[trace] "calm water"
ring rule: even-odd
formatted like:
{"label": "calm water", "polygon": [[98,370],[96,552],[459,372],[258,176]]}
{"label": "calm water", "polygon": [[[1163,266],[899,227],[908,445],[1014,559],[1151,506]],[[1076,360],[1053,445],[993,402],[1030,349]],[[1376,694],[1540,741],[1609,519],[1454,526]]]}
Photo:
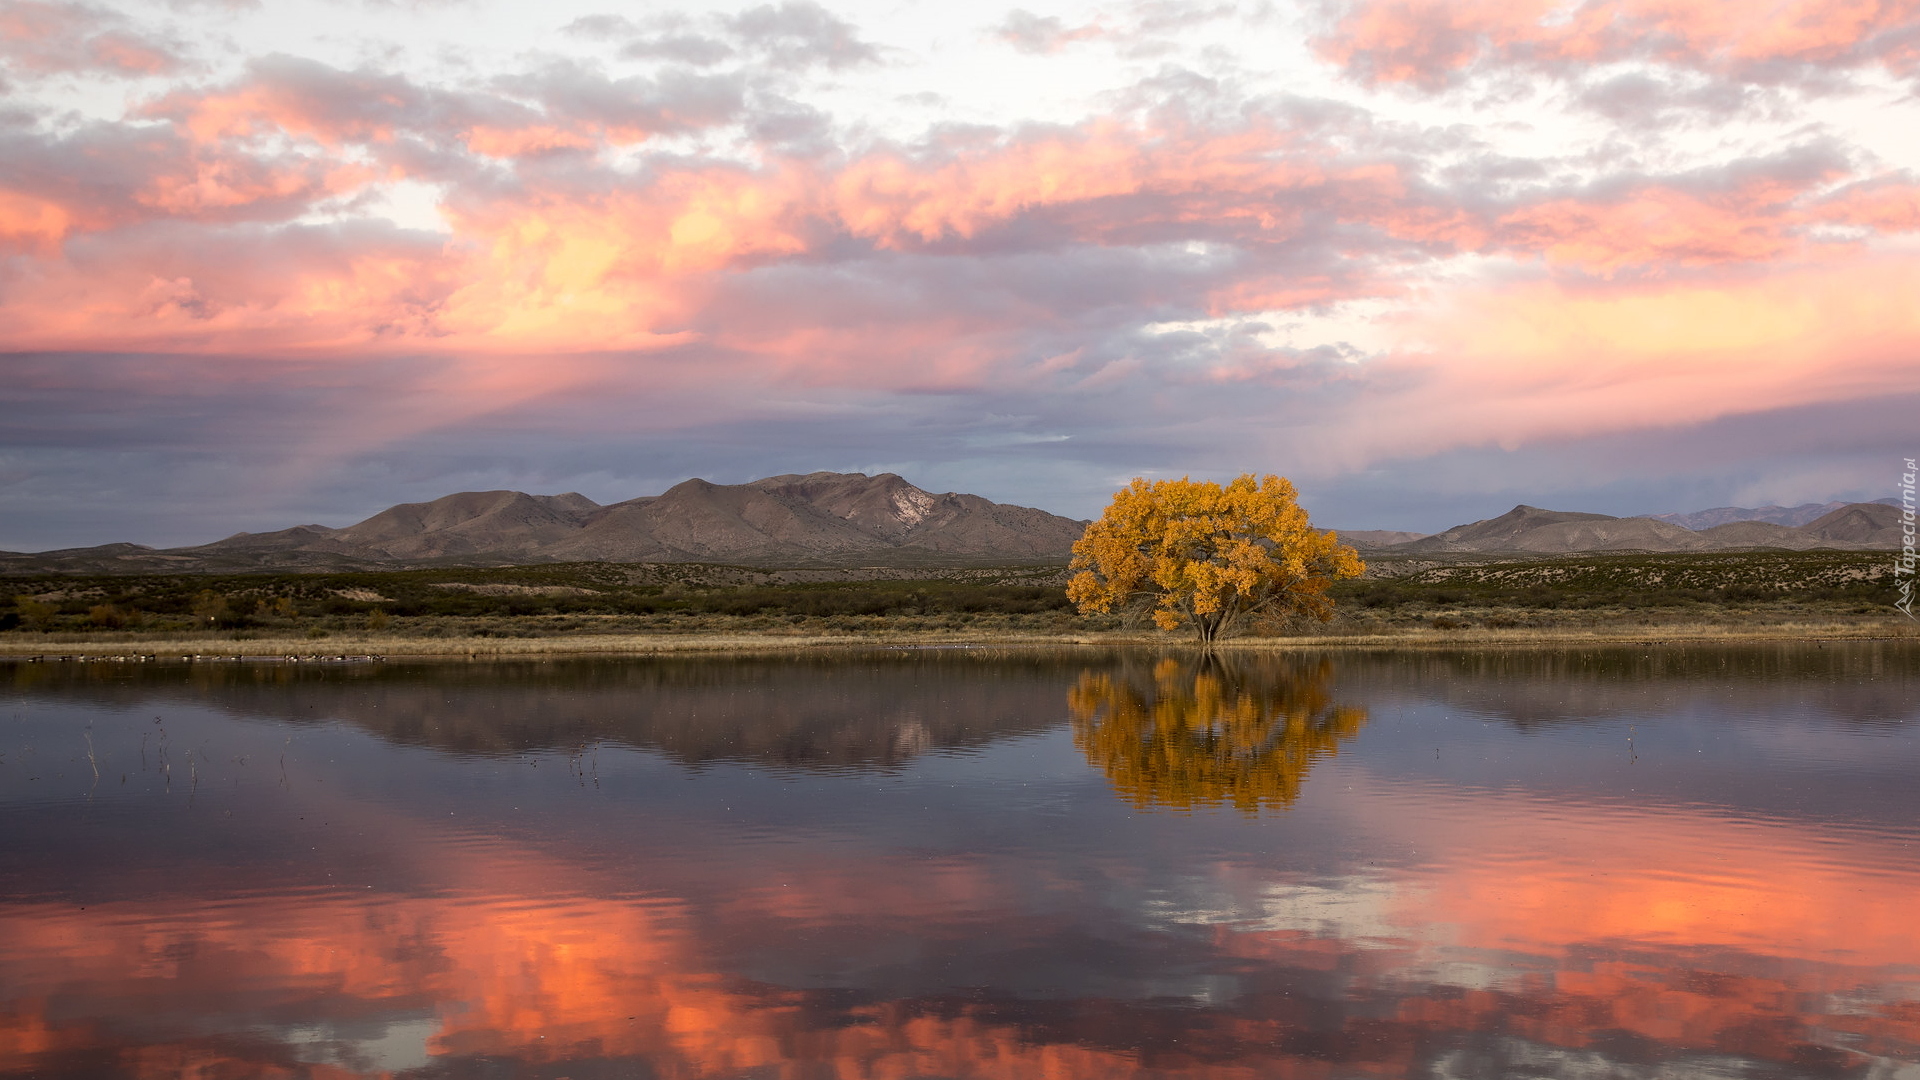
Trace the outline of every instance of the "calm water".
{"label": "calm water", "polygon": [[343,666],[15,664],[0,674],[0,1073],[43,1076],[930,1077],[1920,1077],[1920,650],[1863,643],[1846,647],[1240,659],[1215,667],[1185,657],[891,652],[786,661],[591,661]]}

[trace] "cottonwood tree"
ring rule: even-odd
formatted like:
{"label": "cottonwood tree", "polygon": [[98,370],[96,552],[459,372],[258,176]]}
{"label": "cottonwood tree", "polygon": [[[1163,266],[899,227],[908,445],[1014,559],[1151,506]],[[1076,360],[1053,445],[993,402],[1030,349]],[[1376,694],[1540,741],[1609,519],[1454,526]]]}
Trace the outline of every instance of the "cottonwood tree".
{"label": "cottonwood tree", "polygon": [[1083,613],[1105,613],[1134,602],[1151,604],[1156,625],[1169,631],[1190,622],[1202,643],[1210,646],[1252,620],[1277,622],[1296,617],[1328,620],[1333,610],[1326,591],[1334,580],[1358,576],[1365,568],[1354,549],[1339,543],[1335,533],[1313,530],[1289,480],[1273,475],[1244,474],[1224,486],[1212,481],[1134,479],[1074,544],[1072,568],[1080,571],[1068,584],[1068,596]]}

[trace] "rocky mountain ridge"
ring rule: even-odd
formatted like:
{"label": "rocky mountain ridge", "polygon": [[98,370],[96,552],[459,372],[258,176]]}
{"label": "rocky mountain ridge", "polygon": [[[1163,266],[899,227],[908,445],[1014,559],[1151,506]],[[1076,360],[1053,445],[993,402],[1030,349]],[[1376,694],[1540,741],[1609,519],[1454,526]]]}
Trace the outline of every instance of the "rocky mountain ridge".
{"label": "rocky mountain ridge", "polygon": [[1401,542],[1358,546],[1369,552],[1415,555],[1480,554],[1562,554],[1609,551],[1679,552],[1765,548],[1797,550],[1822,549],[1862,550],[1897,549],[1902,544],[1901,507],[1881,503],[1843,504],[1802,526],[1790,526],[1751,520],[1730,522],[1696,530],[1652,517],[1622,518],[1599,514],[1547,510],[1522,504],[1501,516],[1454,527],[1434,535]]}
{"label": "rocky mountain ridge", "polygon": [[512,491],[462,492],[424,503],[399,504],[346,528],[304,525],[268,533],[241,533],[209,544],[161,550],[128,543],[28,554],[0,553],[0,569],[21,572],[131,573],[258,570],[389,569],[412,566],[493,565],[576,561],[729,563],[754,566],[943,565],[1063,562],[1087,524],[1032,508],[996,503],[971,494],[926,492],[896,475],[818,473],[775,476],[732,486],[691,479],[662,493],[603,506],[577,493],[543,496]]}
{"label": "rocky mountain ridge", "polygon": [[[28,554],[0,552],[0,573],[143,573],[384,570],[440,566],[497,566],[548,562],[709,563],[781,568],[914,567],[1064,563],[1087,522],[965,494],[927,492],[895,474],[820,473],[780,475],[731,486],[693,478],[659,494],[603,505],[577,493],[533,495],[515,491],[461,492],[424,503],[399,504],[345,528],[303,525],[268,533],[241,533],[209,544],[161,550],[127,543]],[[1752,549],[1898,549],[1902,541],[1900,506],[1878,503],[1837,504],[1801,526],[1742,518],[1695,529],[1660,517],[1620,517],[1519,506],[1506,514],[1428,535],[1384,530],[1339,531],[1342,539],[1372,556],[1535,555],[1614,551],[1681,552]],[[1711,520],[1739,507],[1682,516]]]}

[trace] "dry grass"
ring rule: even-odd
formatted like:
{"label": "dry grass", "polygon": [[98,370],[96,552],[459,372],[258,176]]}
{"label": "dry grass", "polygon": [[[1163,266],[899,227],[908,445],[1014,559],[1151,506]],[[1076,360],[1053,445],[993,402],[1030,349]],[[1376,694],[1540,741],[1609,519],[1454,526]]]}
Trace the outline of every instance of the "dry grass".
{"label": "dry grass", "polygon": [[591,634],[521,638],[415,638],[397,634],[341,634],[319,643],[305,638],[234,640],[213,636],[128,640],[123,636],[62,635],[63,641],[0,640],[0,657],[150,657],[175,660],[185,657],[212,659],[261,658],[340,659],[370,657],[489,657],[604,654],[643,655],[714,652],[784,652],[855,646],[934,646],[1091,643],[1105,638],[1044,634],[902,633],[781,634],[763,633]]}
{"label": "dry grass", "polygon": [[[400,633],[344,633],[319,642],[297,637],[236,640],[218,635],[149,637],[122,633],[15,636],[0,640],[0,657],[269,659],[334,659],[371,656],[487,658],[560,655],[642,655],[716,653],[778,653],[854,647],[1113,646],[1182,647],[1192,645],[1191,634],[1109,630],[1080,633],[997,629],[878,630],[826,633],[713,632],[693,633],[572,634],[522,638],[482,637],[415,637]],[[1507,627],[1406,625],[1386,627],[1329,627],[1326,632],[1233,639],[1221,647],[1254,651],[1305,648],[1478,648],[1501,649],[1573,645],[1918,638],[1920,624],[1899,618],[1751,620]]]}

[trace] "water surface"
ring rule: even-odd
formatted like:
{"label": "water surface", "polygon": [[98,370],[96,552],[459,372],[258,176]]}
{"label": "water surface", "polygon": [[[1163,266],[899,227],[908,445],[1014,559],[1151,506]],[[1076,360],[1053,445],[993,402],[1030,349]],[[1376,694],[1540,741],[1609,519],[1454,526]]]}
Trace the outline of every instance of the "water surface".
{"label": "water surface", "polygon": [[581,660],[487,664],[13,664],[0,675],[0,1073],[41,1076],[1092,1077],[1920,1076],[1919,651],[1907,644],[1848,645],[1200,660],[1184,655],[892,651],[786,660]]}

